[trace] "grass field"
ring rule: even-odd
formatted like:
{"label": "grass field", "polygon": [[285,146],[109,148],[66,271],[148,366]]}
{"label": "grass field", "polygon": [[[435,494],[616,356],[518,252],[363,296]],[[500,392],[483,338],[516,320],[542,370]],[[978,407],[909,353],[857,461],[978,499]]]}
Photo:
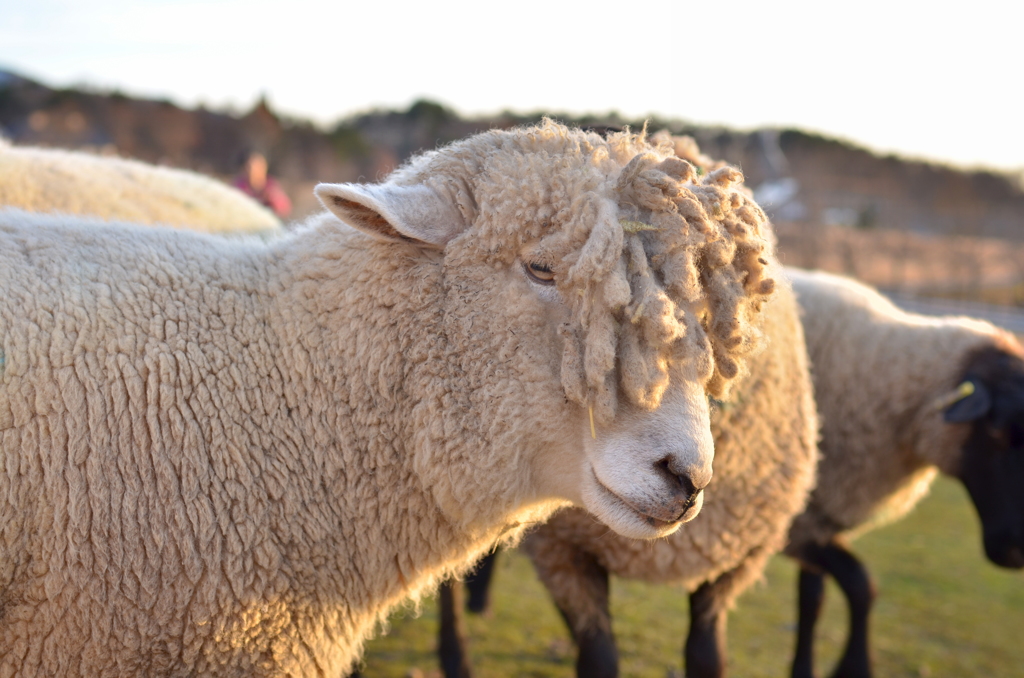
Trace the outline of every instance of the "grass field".
{"label": "grass field", "polygon": [[[996,569],[983,558],[976,516],[961,485],[941,478],[926,501],[905,520],[865,535],[854,544],[873,574],[880,592],[871,627],[878,678],[1024,678],[1024,574]],[[575,650],[559,617],[524,555],[502,554],[496,575],[491,618],[468,618],[472,657],[478,678],[537,677],[572,677]],[[612,584],[612,606],[624,677],[664,678],[681,672],[681,646],[687,627],[687,597],[682,590],[615,579]],[[787,677],[794,639],[796,567],[788,560],[779,556],[769,565],[764,583],[747,592],[730,618],[730,673],[734,678]],[[437,628],[437,601],[425,601],[418,616],[409,610],[393,616],[390,632],[368,644],[364,667],[366,678],[427,678],[440,675],[434,651]],[[825,676],[838,656],[845,633],[845,611],[839,591],[830,583],[819,633],[818,673]]]}

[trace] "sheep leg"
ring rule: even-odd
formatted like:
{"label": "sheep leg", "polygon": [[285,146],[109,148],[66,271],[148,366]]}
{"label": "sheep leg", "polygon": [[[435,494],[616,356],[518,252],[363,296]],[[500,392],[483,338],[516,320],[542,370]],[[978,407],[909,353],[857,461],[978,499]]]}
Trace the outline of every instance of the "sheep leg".
{"label": "sheep leg", "polygon": [[[462,590],[457,581],[449,580],[441,585],[439,593],[440,618],[438,652],[443,674],[447,678],[471,678],[472,672],[469,662],[466,636],[462,614]],[[481,614],[489,607],[489,589],[497,553],[492,552],[481,559],[466,580],[466,587],[469,592],[469,599],[465,607],[471,612]]]}
{"label": "sheep leg", "polygon": [[726,643],[727,613],[721,597],[721,592],[716,589],[717,581],[703,584],[690,595],[690,626],[684,649],[685,678],[723,678],[726,674]]}
{"label": "sheep leg", "polygon": [[467,643],[462,614],[463,591],[459,581],[447,580],[440,586],[440,613],[439,646],[438,652],[443,675],[447,678],[471,678],[472,674],[468,658]]}
{"label": "sheep leg", "polygon": [[798,623],[797,644],[791,671],[791,678],[814,678],[813,663],[813,650],[814,630],[820,614],[824,598],[824,575],[801,566],[799,577],[798,600]]}
{"label": "sheep leg", "polygon": [[618,678],[618,653],[612,632],[609,605],[609,572],[591,555],[568,543],[556,540],[541,540],[526,546],[539,578],[547,589],[568,627],[577,646],[576,674],[578,678]]}
{"label": "sheep leg", "polygon": [[[556,600],[556,604],[572,633],[578,649],[576,668],[577,678],[618,678],[618,655],[615,639],[611,629],[611,619],[609,607],[609,576],[607,570],[587,555],[584,561],[577,561],[580,588],[590,595],[589,605],[579,606],[578,601]],[[597,620],[589,619],[585,608],[598,609],[601,616]]]}
{"label": "sheep leg", "polygon": [[[868,626],[870,609],[876,595],[874,586],[864,565],[843,545],[834,540],[822,546],[808,545],[802,548],[797,556],[806,570],[823,572],[833,577],[846,598],[849,612],[849,633],[843,655],[831,678],[871,678],[871,669]],[[801,627],[803,624],[803,612],[801,608]],[[794,678],[796,675],[796,659],[794,665]],[[804,580],[801,575],[801,587]]]}
{"label": "sheep leg", "polygon": [[685,674],[688,678],[724,678],[727,674],[727,654],[726,649],[727,613],[733,601],[761,575],[768,560],[775,551],[762,544],[750,550],[737,567],[723,574],[716,580],[702,584],[690,596],[690,627],[684,648]]}
{"label": "sheep leg", "polygon": [[849,636],[844,653],[837,668],[833,674],[833,678],[871,678],[872,673],[871,668],[869,644],[869,616],[871,607],[876,595],[876,590],[864,565],[848,549],[836,542],[832,542],[824,547],[825,558],[823,562],[828,573],[833,576],[847,600],[849,608]]}
{"label": "sheep leg", "polygon": [[490,604],[490,598],[489,593],[498,551],[493,551],[482,558],[465,580],[468,594],[466,609],[474,614],[482,614],[488,611]]}

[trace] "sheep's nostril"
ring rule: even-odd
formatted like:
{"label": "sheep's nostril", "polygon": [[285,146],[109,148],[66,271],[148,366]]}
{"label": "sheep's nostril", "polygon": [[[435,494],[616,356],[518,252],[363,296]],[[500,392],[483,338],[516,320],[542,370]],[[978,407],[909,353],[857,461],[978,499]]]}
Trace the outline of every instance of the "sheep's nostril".
{"label": "sheep's nostril", "polygon": [[659,472],[676,485],[680,491],[680,493],[689,498],[695,497],[693,496],[703,488],[697,488],[691,478],[690,473],[678,473],[673,469],[671,461],[668,457],[656,463]]}

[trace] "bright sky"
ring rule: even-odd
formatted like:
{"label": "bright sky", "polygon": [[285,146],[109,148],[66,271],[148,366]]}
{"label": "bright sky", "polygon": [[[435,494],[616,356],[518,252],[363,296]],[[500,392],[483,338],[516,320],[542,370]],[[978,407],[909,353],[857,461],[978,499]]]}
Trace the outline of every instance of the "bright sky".
{"label": "bright sky", "polygon": [[453,0],[311,2],[303,0],[5,0],[0,11],[0,66],[57,87],[84,84],[142,96],[167,97],[182,105],[247,110],[264,91],[276,110],[326,123],[373,106],[404,107],[420,96],[440,101],[465,114],[538,110],[602,113],[614,109],[633,117],[653,114],[746,129],[766,125],[793,126],[845,138],[875,149],[966,165],[1024,170],[1021,64],[1024,3],[989,0],[953,3],[861,0],[843,3],[780,1],[624,2],[489,2]]}

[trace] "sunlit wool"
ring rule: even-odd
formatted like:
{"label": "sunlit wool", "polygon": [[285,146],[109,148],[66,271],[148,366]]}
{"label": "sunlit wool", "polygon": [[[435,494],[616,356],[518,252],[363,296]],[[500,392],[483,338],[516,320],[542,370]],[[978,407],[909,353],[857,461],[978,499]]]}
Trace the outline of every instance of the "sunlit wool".
{"label": "sunlit wool", "polygon": [[[763,212],[741,189],[742,175],[733,168],[722,168],[699,178],[692,165],[677,158],[669,140],[624,132],[605,139],[548,123],[520,135],[483,135],[494,148],[487,155],[452,153],[412,165],[406,172],[440,171],[452,161],[464,164],[477,185],[490,183],[490,200],[475,208],[485,217],[472,256],[511,259],[526,242],[534,241],[543,262],[553,267],[562,296],[573,307],[574,323],[564,329],[563,385],[570,400],[594,408],[599,422],[610,422],[616,412],[617,388],[638,406],[656,407],[668,381],[668,363],[673,360],[699,364],[698,372],[712,376],[707,388],[712,395],[723,396],[729,382],[741,372],[743,359],[756,350],[761,335],[756,317],[774,284],[767,274],[773,238]],[[523,183],[504,182],[506,176],[528,177]],[[617,206],[602,198],[609,194],[617,195]],[[501,212],[500,219],[486,218],[494,210]],[[618,359],[620,383],[613,377]],[[514,205],[512,220],[503,216]],[[547,179],[556,170],[558,182]],[[510,145],[516,152],[499,152]]]}
{"label": "sunlit wool", "polygon": [[213,233],[252,233],[271,234],[283,231],[280,221],[269,211],[241,192],[214,179],[194,172],[151,165],[138,161],[65,150],[12,146],[0,138],[0,207],[18,208],[34,212],[85,215],[108,221],[128,221],[139,224],[172,226]]}
{"label": "sunlit wool", "polygon": [[823,421],[822,461],[817,485],[805,512],[793,522],[789,549],[795,554],[806,543],[826,544],[836,536],[851,537],[902,517],[925,496],[938,470],[954,476],[960,471],[964,445],[971,427],[945,423],[940,399],[954,391],[961,379],[967,357],[980,349],[991,348],[1024,358],[1024,350],[1012,334],[980,319],[961,317],[929,317],[902,311],[876,291],[856,281],[827,273],[791,270],[801,309],[817,386],[816,397]]}
{"label": "sunlit wool", "polygon": [[[765,251],[741,243],[736,246],[736,259],[751,267],[735,264],[731,271],[744,271],[738,278],[756,290],[763,275],[780,279],[772,299],[760,309],[765,318],[754,343],[768,344],[764,351],[748,353],[740,376],[721,357],[719,346],[745,348],[750,340],[737,338],[745,323],[730,324],[728,319],[742,317],[741,312],[710,314],[725,321],[704,323],[719,332],[715,351],[718,379],[733,377],[727,391],[713,380],[708,391],[721,401],[711,420],[715,441],[715,472],[700,515],[673,534],[654,543],[638,542],[613,534],[582,510],[564,510],[528,536],[525,545],[539,574],[561,608],[574,620],[576,637],[593,632],[610,635],[611,620],[605,603],[582,574],[584,563],[592,560],[614,575],[657,583],[678,583],[692,591],[704,583],[716,582],[711,615],[723,615],[740,593],[759,577],[769,558],[783,548],[791,519],[803,510],[815,478],[817,422],[803,333],[794,296],[780,269],[764,269],[765,262],[774,260]],[[723,202],[737,206],[740,212],[754,208],[736,170],[703,155],[692,139],[659,134],[651,142],[686,159],[687,177],[692,167],[699,168],[705,187],[729,178],[729,197],[723,201],[719,194],[701,201],[702,214],[717,215]],[[662,268],[654,277],[674,281],[667,286],[677,298],[692,299],[689,286],[711,255],[670,264],[656,255],[650,259]],[[648,218],[643,209],[657,203],[651,187],[659,186],[658,177],[647,170],[636,173],[646,178],[633,193],[626,189],[624,195],[653,195],[648,203],[626,202],[625,212],[633,208],[645,220],[661,225],[657,216]],[[737,231],[747,230],[748,218],[739,217]],[[692,327],[687,313],[681,325]],[[735,281],[723,285],[739,290]],[[696,201],[680,201],[696,207]],[[619,356],[630,353],[620,347]]]}
{"label": "sunlit wool", "polygon": [[[676,362],[700,367],[689,374],[717,394],[742,376],[758,342],[771,295],[771,234],[761,212],[736,188],[734,171],[695,178],[688,166],[638,135],[621,135],[609,141],[547,122],[537,128],[482,134],[417,158],[380,186],[320,187],[326,203],[342,194],[411,194],[407,213],[391,220],[372,210],[335,209],[350,225],[324,214],[296,232],[266,242],[7,210],[0,215],[0,673],[62,675],[339,675],[351,665],[374,626],[393,606],[467,567],[499,538],[511,539],[577,494],[589,408],[597,414],[599,444],[616,425],[616,384],[634,402],[653,409]],[[523,273],[523,262],[548,263],[558,280],[556,298],[539,296]],[[652,462],[623,477],[656,472]]]}

